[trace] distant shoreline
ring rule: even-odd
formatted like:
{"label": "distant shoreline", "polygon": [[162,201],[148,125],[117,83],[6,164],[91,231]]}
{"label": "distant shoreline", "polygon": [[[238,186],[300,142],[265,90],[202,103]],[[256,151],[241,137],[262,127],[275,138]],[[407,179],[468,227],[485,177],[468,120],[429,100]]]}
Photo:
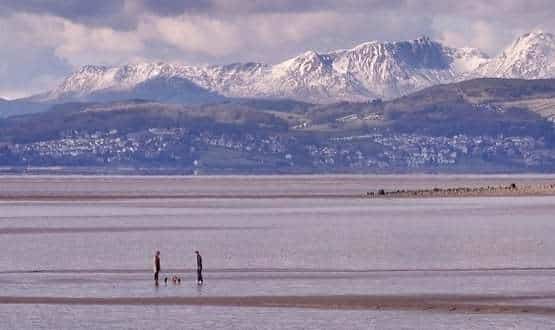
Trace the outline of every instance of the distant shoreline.
{"label": "distant shoreline", "polygon": [[132,167],[126,168],[86,167],[65,167],[61,166],[43,167],[20,167],[0,166],[0,176],[65,176],[70,177],[77,176],[100,177],[112,176],[131,177],[135,176],[154,177],[160,176],[175,177],[222,177],[237,176],[260,177],[270,176],[274,177],[287,176],[467,176],[535,176],[554,175],[552,171],[501,170],[474,169],[470,168],[465,170],[455,169],[448,170],[434,169],[427,169],[417,170],[409,169],[362,171],[343,171],[309,170],[303,169],[283,171],[275,171],[254,169],[242,170],[220,170],[204,171],[197,173],[192,169],[174,168],[136,168]]}

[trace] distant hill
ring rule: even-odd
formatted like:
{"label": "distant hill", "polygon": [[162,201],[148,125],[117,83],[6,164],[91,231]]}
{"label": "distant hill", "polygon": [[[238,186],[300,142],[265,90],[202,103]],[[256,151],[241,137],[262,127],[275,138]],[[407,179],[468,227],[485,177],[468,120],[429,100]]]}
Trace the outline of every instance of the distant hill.
{"label": "distant hill", "polygon": [[509,79],[475,79],[454,84],[435,86],[419,92],[388,102],[387,107],[392,111],[418,111],[431,106],[448,105],[458,106],[465,104],[479,109],[489,107],[499,112],[509,112],[521,109],[527,110],[537,114],[549,120],[555,119],[555,79],[535,80]]}
{"label": "distant hill", "polygon": [[484,79],[476,79],[450,84],[434,86],[398,99],[392,102],[395,104],[416,102],[420,103],[424,102],[433,103],[448,101],[455,101],[461,99],[476,104],[480,103],[503,102],[518,100],[555,97],[555,79],[540,79],[536,80],[510,79],[482,78]]}
{"label": "distant hill", "polygon": [[[133,130],[135,121],[149,124],[143,116],[150,118],[164,118],[171,121],[179,117],[198,118],[205,120],[230,124],[248,123],[270,125],[273,121],[280,127],[293,128],[304,125],[303,132],[345,134],[363,129],[387,129],[402,132],[437,135],[470,134],[540,135],[549,133],[555,107],[550,105],[555,103],[555,79],[540,80],[499,79],[486,78],[466,81],[458,83],[435,86],[391,101],[355,102],[342,102],[325,105],[312,104],[290,100],[252,99],[228,99],[210,104],[184,105],[146,100],[103,102],[67,103],[53,106],[45,113],[18,117],[4,121],[3,127],[9,131],[15,125],[25,134],[24,124],[33,122],[48,123],[48,131],[75,129],[94,129],[98,125],[104,129],[119,123],[120,117],[135,118],[130,122],[125,121],[117,125],[119,129]],[[54,126],[55,120],[60,120],[61,127]],[[34,128],[33,133],[40,131]]]}
{"label": "distant hill", "polygon": [[[412,94],[389,101],[377,101],[361,103],[346,102],[313,107],[309,115],[312,122],[321,126],[335,122],[334,126],[351,128],[373,126],[384,127],[405,132],[413,132],[436,135],[471,134],[533,134],[550,134],[555,106],[555,80],[529,80],[484,78],[450,84],[434,86]],[[363,118],[374,118],[383,116],[383,121],[366,120]],[[545,127],[545,130],[535,131],[539,127]],[[528,126],[531,122],[533,127]]]}
{"label": "distant hill", "polygon": [[555,131],[552,114],[555,95],[555,80],[475,79],[458,83],[435,86],[391,101],[345,102],[321,105],[290,100],[242,99],[225,99],[217,103],[189,105],[136,99],[111,102],[76,102],[52,105],[48,111],[0,119],[0,167],[13,166],[19,169],[23,166],[90,167],[102,172],[104,168],[135,167],[155,172],[160,168],[170,168],[172,173],[191,173],[199,170],[208,173],[317,173],[323,172],[359,173],[423,172],[542,172],[555,170]]}
{"label": "distant hill", "polygon": [[24,100],[2,100],[0,103],[0,118],[23,114],[34,113],[45,111],[50,108],[53,104],[39,102],[35,102]]}

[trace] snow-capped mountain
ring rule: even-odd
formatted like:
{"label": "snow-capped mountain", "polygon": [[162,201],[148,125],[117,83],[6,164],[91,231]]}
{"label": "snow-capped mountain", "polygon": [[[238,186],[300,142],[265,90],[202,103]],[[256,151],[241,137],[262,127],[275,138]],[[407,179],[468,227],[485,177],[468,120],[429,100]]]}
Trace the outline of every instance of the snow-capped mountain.
{"label": "snow-capped mountain", "polygon": [[[275,65],[252,63],[197,67],[177,64],[147,63],[128,65],[119,67],[85,66],[70,76],[65,81],[52,91],[33,98],[42,101],[90,100],[98,101],[122,99],[132,97],[139,98],[147,96],[162,101],[168,101],[166,88],[174,86],[171,100],[182,102],[194,97],[198,100],[208,100],[218,96],[239,97],[289,98],[317,102],[329,102],[341,100],[366,100],[377,97],[391,98],[436,84],[450,82],[463,72],[474,69],[486,60],[485,54],[473,49],[461,49],[449,48],[427,38],[421,38],[413,41],[397,42],[371,42],[362,44],[352,49],[335,51],[325,54],[310,51]],[[147,94],[145,88],[152,79],[157,82]],[[142,93],[137,93],[138,86],[143,86]],[[178,87],[184,96],[178,97]]]}
{"label": "snow-capped mountain", "polygon": [[217,93],[201,87],[191,81],[180,71],[180,67],[158,63],[144,63],[146,64],[128,65],[120,67],[93,66],[91,65],[85,66],[67,78],[56,88],[50,92],[32,97],[32,101],[51,101],[55,102],[62,101],[110,101],[132,99],[145,99],[181,103],[200,103],[224,98]]}
{"label": "snow-capped mountain", "polygon": [[298,56],[274,65],[259,63],[242,63],[218,66],[191,66],[179,64],[153,63],[132,64],[119,67],[85,66],[70,76],[60,85],[50,92],[34,97],[33,100],[57,102],[71,100],[106,101],[141,98],[182,103],[211,101],[226,97],[273,98],[287,98],[322,103],[344,100],[358,101],[376,98],[390,99],[441,83],[449,83],[475,77],[540,78],[555,77],[555,39],[553,35],[541,32],[534,32],[523,36],[516,41],[499,56],[491,59],[477,49],[448,47],[424,37],[412,41],[390,42],[367,42],[350,49],[333,51],[325,54],[309,51]]}
{"label": "snow-capped mountain", "polygon": [[350,50],[331,53],[334,58],[333,65],[335,70],[345,76],[352,78],[368,92],[365,96],[373,96],[385,98],[392,98],[434,85],[453,81],[459,75],[469,69],[474,69],[487,59],[486,55],[475,49],[458,49],[447,47],[428,38],[421,38],[416,40],[407,42],[389,42],[383,43],[375,42],[365,43]]}
{"label": "snow-capped mountain", "polygon": [[498,56],[481,65],[475,70],[474,75],[480,77],[515,78],[531,79],[550,78],[555,77],[555,35],[540,31],[536,31],[524,35],[520,37],[515,41]]}

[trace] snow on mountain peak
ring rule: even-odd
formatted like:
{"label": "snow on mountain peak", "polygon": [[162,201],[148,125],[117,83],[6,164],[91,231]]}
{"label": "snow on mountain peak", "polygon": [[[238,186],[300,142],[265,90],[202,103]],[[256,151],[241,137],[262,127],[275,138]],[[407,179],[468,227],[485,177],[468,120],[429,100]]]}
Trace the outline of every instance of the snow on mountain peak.
{"label": "snow on mountain peak", "polygon": [[[555,38],[552,34],[541,31],[534,31],[520,37],[500,55],[491,59],[479,50],[472,48],[455,48],[446,46],[425,36],[411,41],[384,42],[372,41],[360,44],[352,48],[322,53],[311,50],[274,65],[259,63],[238,63],[225,65],[195,66],[159,63],[142,63],[111,67],[90,65],[82,67],[51,92],[41,95],[42,100],[54,101],[71,100],[94,100],[103,95],[102,101],[107,97],[132,97],[138,90],[142,96],[155,96],[157,92],[177,100],[185,99],[196,93],[206,93],[208,99],[217,94],[232,97],[290,98],[316,102],[330,102],[342,100],[367,100],[371,98],[392,98],[437,84],[458,81],[473,77],[536,78],[555,77]],[[179,87],[187,97],[179,97]],[[147,92],[147,88],[155,89]]]}
{"label": "snow on mountain peak", "polygon": [[537,53],[538,54],[536,55],[540,55],[547,50],[551,49],[555,44],[555,38],[553,34],[543,32],[541,30],[528,33],[520,37],[510,46],[503,52],[507,56],[520,56],[525,55]]}
{"label": "snow on mountain peak", "polygon": [[527,34],[520,37],[504,50],[502,54],[481,66],[477,70],[477,75],[489,77],[514,78],[534,79],[555,77],[555,35],[541,31],[535,31]]}
{"label": "snow on mountain peak", "polygon": [[532,31],[521,36],[518,40],[527,39],[553,39],[553,34],[544,31],[540,29],[538,29],[533,31]]}
{"label": "snow on mountain peak", "polygon": [[146,81],[154,79],[175,77],[188,80],[202,88],[231,97],[281,97],[299,99],[317,102],[328,102],[342,100],[364,100],[375,97],[390,98],[439,83],[450,81],[459,71],[460,64],[475,60],[480,57],[479,53],[461,51],[443,46],[427,37],[422,37],[412,41],[384,42],[373,41],[361,44],[350,49],[321,53],[311,50],[273,66],[259,63],[234,64],[222,66],[197,67],[176,64],[146,63],[126,65],[119,67],[85,66],[69,77],[59,86],[47,96],[49,100],[82,98],[95,93],[108,90],[125,92]]}

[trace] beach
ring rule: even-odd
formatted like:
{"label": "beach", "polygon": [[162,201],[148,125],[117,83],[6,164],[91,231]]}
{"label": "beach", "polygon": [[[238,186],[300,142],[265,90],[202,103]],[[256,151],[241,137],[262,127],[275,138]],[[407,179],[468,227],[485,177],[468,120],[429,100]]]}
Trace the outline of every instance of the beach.
{"label": "beach", "polygon": [[[454,325],[537,327],[548,325],[555,312],[555,296],[552,289],[555,270],[554,241],[555,197],[550,192],[555,176],[526,175],[522,176],[434,176],[210,177],[0,177],[0,286],[0,315],[7,323],[6,328],[71,328],[77,326],[109,328],[123,322],[137,327],[141,324],[163,324],[162,328],[182,327],[178,319],[191,318],[196,326],[224,328],[231,323],[237,328],[337,328],[339,320],[353,329],[363,329],[374,323],[377,328],[394,329],[399,325],[418,324],[417,328],[447,328]],[[183,283],[153,286],[151,258],[156,250],[161,250],[162,277],[178,274]],[[200,250],[205,264],[205,285],[196,285],[194,250]],[[40,316],[48,323],[30,325],[23,320]],[[450,194],[463,186],[470,193],[458,196]],[[367,196],[384,188],[385,196]],[[65,310],[65,315],[55,313],[55,305]],[[481,189],[491,194],[474,194]]]}

